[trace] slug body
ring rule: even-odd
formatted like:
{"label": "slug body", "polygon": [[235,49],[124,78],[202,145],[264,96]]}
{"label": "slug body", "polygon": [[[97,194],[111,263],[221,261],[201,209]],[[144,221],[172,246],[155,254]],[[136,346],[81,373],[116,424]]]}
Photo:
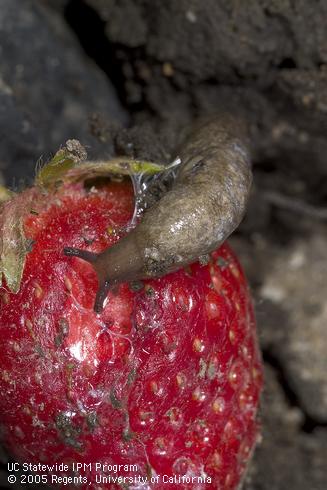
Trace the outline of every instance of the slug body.
{"label": "slug body", "polygon": [[244,215],[252,181],[249,144],[244,125],[235,117],[225,114],[196,124],[175,155],[181,160],[172,188],[144,214],[141,222],[125,237],[116,244],[98,255],[78,249],[65,248],[66,255],[73,255],[92,262],[99,279],[99,288],[95,303],[95,311],[100,312],[109,289],[118,283],[161,276],[194,262],[200,257],[218,248],[239,224]]}

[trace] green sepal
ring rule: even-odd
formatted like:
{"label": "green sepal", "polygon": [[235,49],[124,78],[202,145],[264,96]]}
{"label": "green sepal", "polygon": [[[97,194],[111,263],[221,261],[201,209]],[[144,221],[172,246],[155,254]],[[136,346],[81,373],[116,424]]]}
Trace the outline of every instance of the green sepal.
{"label": "green sepal", "polygon": [[15,194],[13,191],[11,191],[4,186],[2,185],[0,185],[0,205],[5,202],[11,199]]}
{"label": "green sepal", "polygon": [[87,158],[87,154],[85,148],[80,144],[78,140],[68,140],[63,148],[59,149],[52,159],[43,166],[38,172],[35,179],[35,184],[44,187],[48,187],[54,184],[58,184],[62,182],[67,172],[71,169],[78,165]]}
{"label": "green sepal", "polygon": [[59,150],[56,154],[38,173],[35,180],[35,184],[43,187],[47,187],[57,186],[63,183],[68,184],[98,177],[106,177],[111,175],[118,176],[124,176],[140,174],[153,175],[164,171],[167,167],[164,165],[144,160],[136,160],[126,157],[118,157],[108,160],[91,162],[86,160],[86,151],[77,140],[72,140],[67,142],[65,147]]}
{"label": "green sepal", "polygon": [[35,193],[31,190],[17,196],[13,199],[4,203],[1,208],[0,223],[1,234],[0,241],[0,285],[2,285],[2,278],[4,277],[8,288],[14,293],[17,293],[19,290],[25,263],[25,258],[29,250],[28,241],[25,236],[23,224],[26,211],[32,204]]}

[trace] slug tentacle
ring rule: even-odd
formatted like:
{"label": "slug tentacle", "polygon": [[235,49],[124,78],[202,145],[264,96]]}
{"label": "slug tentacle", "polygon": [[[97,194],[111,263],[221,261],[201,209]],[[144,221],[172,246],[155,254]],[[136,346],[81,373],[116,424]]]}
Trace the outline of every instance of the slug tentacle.
{"label": "slug tentacle", "polygon": [[69,247],[65,247],[64,250],[64,254],[68,256],[73,256],[78,257],[91,263],[95,262],[96,258],[97,258],[98,254],[80,249]]}
{"label": "slug tentacle", "polygon": [[66,255],[74,255],[91,262],[97,273],[99,280],[99,287],[95,307],[96,312],[101,311],[104,300],[110,288],[121,282],[157,277],[178,269],[219,247],[242,220],[246,207],[252,181],[252,176],[249,152],[249,144],[244,124],[237,118],[225,114],[197,124],[175,155],[181,159],[172,188],[145,212],[141,222],[130,233],[117,243],[98,255],[76,249],[65,249]]}

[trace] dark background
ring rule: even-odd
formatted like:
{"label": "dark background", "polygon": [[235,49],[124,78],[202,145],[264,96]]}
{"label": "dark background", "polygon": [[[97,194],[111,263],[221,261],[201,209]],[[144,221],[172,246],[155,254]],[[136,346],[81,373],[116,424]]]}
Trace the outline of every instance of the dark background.
{"label": "dark background", "polygon": [[[245,490],[325,490],[327,486],[327,260],[326,233],[327,209],[327,1],[320,0],[0,0],[0,179],[16,190],[32,181],[37,165],[45,161],[69,138],[77,138],[86,146],[90,158],[107,158],[117,153],[169,162],[181,130],[199,115],[225,110],[238,110],[247,120],[252,137],[255,183],[246,219],[230,240],[245,267],[254,295],[259,332],[266,369],[266,384],[261,411],[263,439],[257,450],[245,484]],[[0,476],[5,486],[4,470]]]}

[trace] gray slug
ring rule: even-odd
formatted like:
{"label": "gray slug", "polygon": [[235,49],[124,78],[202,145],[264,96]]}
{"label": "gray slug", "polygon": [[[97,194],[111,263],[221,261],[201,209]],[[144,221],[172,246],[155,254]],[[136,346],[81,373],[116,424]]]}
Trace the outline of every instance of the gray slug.
{"label": "gray slug", "polygon": [[248,140],[244,124],[238,119],[229,114],[224,114],[196,124],[177,152],[181,161],[172,188],[162,196],[160,200],[146,211],[140,223],[126,236],[113,246],[98,254],[74,248],[65,248],[64,253],[69,256],[75,256],[92,263],[100,281],[94,308],[96,312],[100,312],[109,290],[114,286],[120,283],[161,276],[185,266],[219,247],[241,221],[245,211],[252,180],[252,176]]}

